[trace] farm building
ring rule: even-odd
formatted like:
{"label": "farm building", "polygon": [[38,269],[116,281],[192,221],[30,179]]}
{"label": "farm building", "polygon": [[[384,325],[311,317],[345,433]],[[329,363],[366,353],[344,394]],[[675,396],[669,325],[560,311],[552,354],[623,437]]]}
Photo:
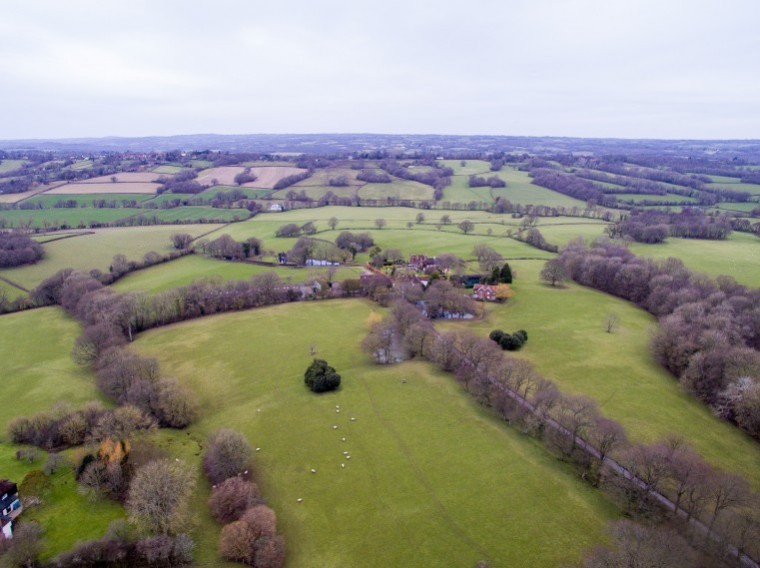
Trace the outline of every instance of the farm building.
{"label": "farm building", "polygon": [[13,520],[20,514],[22,509],[18,494],[17,484],[7,480],[0,480],[0,523],[3,535],[8,539],[12,538],[13,524]]}
{"label": "farm building", "polygon": [[477,300],[484,301],[489,301],[493,302],[497,301],[496,289],[495,286],[488,285],[482,284],[475,284],[473,288],[473,298]]}

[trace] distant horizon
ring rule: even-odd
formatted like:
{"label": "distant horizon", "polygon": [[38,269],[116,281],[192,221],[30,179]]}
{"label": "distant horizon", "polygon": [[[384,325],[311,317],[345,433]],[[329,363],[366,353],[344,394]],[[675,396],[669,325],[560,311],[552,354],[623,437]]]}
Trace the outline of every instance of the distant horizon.
{"label": "distant horizon", "polygon": [[63,136],[17,138],[0,138],[0,142],[51,142],[77,140],[101,140],[116,139],[120,140],[161,138],[200,137],[204,136],[217,137],[293,136],[319,136],[323,137],[338,136],[363,136],[414,137],[468,137],[501,138],[554,139],[581,140],[647,141],[676,142],[760,142],[760,135],[755,138],[668,137],[649,136],[643,137],[615,136],[593,136],[541,134],[496,134],[440,132],[383,132],[359,130],[355,131],[335,132],[235,132],[231,133],[209,132],[196,132],[173,134],[153,134],[131,135],[114,134],[102,135]]}

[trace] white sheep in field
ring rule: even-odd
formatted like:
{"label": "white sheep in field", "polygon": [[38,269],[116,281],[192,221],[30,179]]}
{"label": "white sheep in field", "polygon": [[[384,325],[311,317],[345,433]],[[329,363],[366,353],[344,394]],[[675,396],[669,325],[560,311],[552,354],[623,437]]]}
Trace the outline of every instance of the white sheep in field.
{"label": "white sheep in field", "polygon": [[317,474],[317,470],[313,468],[311,469],[311,473],[315,474],[316,472]]}

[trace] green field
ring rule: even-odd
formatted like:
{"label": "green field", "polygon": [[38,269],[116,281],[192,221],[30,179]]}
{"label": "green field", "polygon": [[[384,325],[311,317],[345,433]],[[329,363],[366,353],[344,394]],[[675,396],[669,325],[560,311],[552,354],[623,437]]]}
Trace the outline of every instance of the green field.
{"label": "green field", "polygon": [[641,194],[622,193],[614,195],[620,201],[630,201],[636,203],[643,201],[662,202],[697,203],[698,201],[696,198],[674,194],[661,195],[647,194]]}
{"label": "green field", "polygon": [[159,195],[154,196],[150,196],[146,203],[157,204],[175,200],[177,199],[190,201],[197,196],[194,194],[186,194],[166,192]]}
{"label": "green field", "polygon": [[237,208],[233,209],[215,208],[208,206],[184,206],[168,209],[142,210],[140,214],[151,219],[156,218],[163,222],[173,223],[176,222],[186,222],[191,223],[196,222],[217,223],[221,223],[245,220],[250,216],[250,212],[246,209]]}
{"label": "green field", "polygon": [[113,257],[116,253],[125,254],[129,260],[140,260],[145,253],[152,251],[164,254],[172,251],[170,236],[174,233],[188,233],[196,237],[219,228],[222,225],[203,224],[205,225],[178,225],[96,229],[92,233],[51,242],[43,245],[47,256],[37,264],[9,269],[0,270],[1,275],[29,289],[33,288],[59,270],[66,268],[89,270],[95,268],[107,271]]}
{"label": "green field", "polygon": [[569,197],[557,192],[532,184],[530,176],[524,172],[505,166],[501,171],[494,174],[507,182],[507,187],[494,189],[492,193],[494,197],[503,197],[515,204],[527,204],[553,206],[561,206],[569,208],[578,207],[585,210],[586,205],[583,201]]}
{"label": "green field", "polygon": [[27,203],[42,203],[44,208],[54,208],[55,204],[59,202],[76,201],[78,207],[92,207],[94,200],[115,201],[118,205],[123,200],[141,202],[151,199],[154,196],[147,194],[98,194],[76,195],[52,195],[42,194],[33,197],[25,201]]}
{"label": "green field", "polygon": [[[702,455],[714,464],[740,473],[752,482],[756,488],[760,487],[760,446],[733,426],[716,418],[704,404],[684,391],[675,379],[657,364],[649,352],[650,333],[656,324],[655,319],[626,301],[571,283],[565,288],[552,288],[539,282],[538,275],[542,262],[517,261],[512,268],[518,276],[512,286],[517,295],[505,306],[491,306],[485,320],[470,323],[444,324],[445,329],[468,327],[483,336],[498,328],[510,332],[519,329],[528,330],[529,340],[518,356],[531,360],[542,374],[556,383],[562,392],[586,395],[597,400],[603,414],[620,422],[634,441],[652,442],[672,433],[681,435]],[[617,313],[621,322],[620,330],[611,334],[604,331],[604,320],[609,313]]]}
{"label": "green field", "polygon": [[561,248],[569,242],[579,237],[583,237],[588,243],[599,237],[604,236],[604,231],[608,224],[602,221],[597,221],[589,219],[583,219],[563,217],[561,218],[540,218],[537,227],[546,240],[551,244],[557,245]]}
{"label": "green field", "polygon": [[[187,285],[198,279],[207,278],[218,278],[224,280],[244,280],[258,274],[274,272],[287,282],[298,283],[325,273],[325,268],[305,268],[299,269],[280,266],[272,267],[212,259],[198,255],[190,255],[179,259],[135,272],[117,282],[113,287],[120,292],[148,292],[153,293],[176,287]],[[340,267],[333,277],[336,282],[348,278],[358,278],[362,270],[358,267]]]}
{"label": "green field", "polygon": [[0,296],[4,295],[7,299],[12,300],[18,297],[27,295],[23,291],[9,284],[2,280],[0,280]]}
{"label": "green field", "polygon": [[204,199],[211,199],[219,193],[224,192],[238,191],[243,193],[247,197],[251,199],[259,199],[267,196],[271,194],[273,190],[251,188],[239,186],[214,186],[198,194],[197,197]]}
{"label": "green field", "polygon": [[472,201],[489,203],[490,205],[494,200],[492,196],[490,187],[484,187],[472,188],[468,187],[468,176],[453,176],[451,185],[444,188],[442,201],[445,207],[445,202],[458,203],[468,203]]}
{"label": "green field", "polygon": [[760,185],[754,184],[742,183],[737,180],[733,183],[721,183],[707,184],[716,187],[724,187],[731,190],[736,191],[741,191],[750,193],[753,195],[760,195]]}
{"label": "green field", "polygon": [[490,168],[490,162],[479,160],[464,160],[464,166],[462,166],[462,160],[440,160],[439,163],[454,170],[454,175],[457,176],[482,175],[492,175]]}
{"label": "green field", "polygon": [[297,191],[298,194],[303,193],[312,199],[318,200],[329,192],[338,197],[355,198],[360,187],[356,185],[352,185],[341,187],[334,187],[326,185],[324,186],[294,186],[284,189],[275,191],[271,193],[270,198],[277,199],[286,200],[288,195],[292,191]]}
{"label": "green field", "polygon": [[414,201],[433,200],[433,187],[413,181],[394,178],[391,183],[368,183],[361,187],[358,192],[358,197],[363,200],[368,199],[381,201],[388,198],[397,199],[404,199]]}
{"label": "green field", "polygon": [[[15,447],[7,443],[6,430],[8,424],[13,418],[50,410],[55,403],[62,402],[76,407],[89,400],[101,400],[94,383],[93,374],[73,362],[69,353],[80,330],[79,324],[66,316],[58,308],[44,308],[0,317],[0,359],[3,363],[3,389],[12,405],[6,405],[0,417],[0,469],[3,477],[20,483],[27,471],[41,467],[45,458],[35,464],[15,460]],[[71,470],[57,473],[53,479],[53,488],[40,507],[30,509],[23,514],[24,520],[39,520],[45,530],[45,548],[42,555],[47,558],[70,548],[79,540],[101,537],[112,520],[123,517],[123,509],[116,504],[103,500],[91,500],[78,493]]]}
{"label": "green field", "polygon": [[7,159],[5,160],[0,160],[0,173],[4,173],[13,171],[22,167],[28,162],[25,160],[19,160]]}
{"label": "green field", "polygon": [[75,162],[66,168],[71,170],[78,171],[87,169],[91,169],[93,166],[93,160],[81,160],[76,162]]}
{"label": "green field", "polygon": [[[577,560],[582,550],[600,540],[604,523],[615,516],[614,509],[594,490],[532,440],[487,414],[462,392],[452,378],[418,362],[389,367],[372,366],[358,348],[374,305],[361,301],[343,300],[319,303],[293,304],[208,318],[145,333],[135,343],[137,351],[160,358],[164,371],[179,378],[199,395],[203,418],[186,436],[168,434],[167,445],[184,458],[199,463],[190,446],[180,446],[183,439],[197,439],[222,426],[240,429],[257,448],[255,471],[264,495],[278,515],[278,525],[287,539],[288,566],[471,566],[483,559],[495,566],[558,566]],[[315,397],[302,384],[311,344],[344,376],[340,392]],[[196,501],[198,525],[194,533],[198,561],[220,566],[215,550],[218,530],[205,513],[208,488],[204,483]],[[351,461],[343,459],[343,450],[350,451]]]}
{"label": "green field", "polygon": [[182,171],[184,169],[180,166],[166,165],[162,165],[154,168],[152,171],[159,174],[170,175],[176,174]]}
{"label": "green field", "polygon": [[668,238],[665,244],[651,245],[635,243],[630,246],[631,250],[638,255],[661,259],[669,257],[680,258],[686,266],[696,271],[705,273],[711,276],[726,275],[732,276],[740,283],[753,287],[760,287],[760,239],[750,234],[734,232],[724,241]]}
{"label": "green field", "polygon": [[4,224],[7,227],[23,227],[44,228],[48,226],[65,224],[70,227],[87,227],[94,223],[110,223],[140,213],[141,209],[125,208],[110,209],[78,208],[76,209],[57,209],[13,210],[0,211],[0,225]]}
{"label": "green field", "polygon": [[[292,189],[297,191],[302,188],[313,186],[325,186],[329,187],[329,183],[330,179],[341,177],[346,177],[350,185],[357,186],[363,185],[365,182],[357,180],[356,177],[360,172],[360,170],[353,170],[349,168],[330,168],[328,169],[318,169],[309,177],[287,188],[288,190]],[[294,164],[289,164],[292,168]]]}

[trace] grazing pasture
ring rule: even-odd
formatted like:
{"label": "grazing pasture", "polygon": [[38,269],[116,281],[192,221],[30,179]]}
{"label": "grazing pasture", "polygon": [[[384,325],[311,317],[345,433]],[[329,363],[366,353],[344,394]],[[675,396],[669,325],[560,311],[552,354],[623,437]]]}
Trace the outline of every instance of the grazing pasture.
{"label": "grazing pasture", "polygon": [[[162,432],[167,448],[177,448],[179,456],[198,464],[196,444],[184,445],[182,439],[199,440],[220,426],[241,430],[255,448],[255,474],[287,540],[288,566],[473,566],[482,559],[494,566],[560,566],[578,559],[583,549],[601,540],[604,523],[615,516],[614,508],[567,467],[534,442],[488,414],[463,393],[453,379],[420,362],[380,368],[371,364],[358,348],[374,306],[358,299],[292,304],[206,318],[143,333],[133,346],[142,354],[158,357],[164,370],[198,393],[203,418],[185,436]],[[209,487],[201,484],[192,514],[200,521],[194,533],[198,562],[219,565],[215,544],[219,529],[205,513]],[[303,371],[311,360],[310,345],[343,375],[340,391],[316,397],[303,386]]]}
{"label": "grazing pasture", "polygon": [[39,204],[46,208],[54,208],[57,203],[62,202],[75,201],[78,207],[92,207],[94,201],[103,200],[108,202],[115,201],[119,204],[122,200],[131,201],[143,202],[152,198],[151,194],[134,194],[130,193],[120,194],[107,193],[101,194],[70,195],[62,196],[58,194],[48,194],[37,195],[27,200],[28,203]]}
{"label": "grazing pasture", "polygon": [[368,199],[381,201],[389,198],[397,200],[403,199],[413,201],[433,200],[433,188],[415,181],[403,180],[395,177],[391,183],[370,183],[366,184],[359,189],[357,193],[358,197],[363,200]]}
{"label": "grazing pasture", "polygon": [[95,194],[155,194],[160,185],[156,183],[140,182],[119,182],[115,183],[111,182],[97,183],[70,183],[52,189],[45,193],[49,195]]}
{"label": "grazing pasture", "polygon": [[527,173],[506,166],[495,174],[507,183],[507,188],[494,188],[491,193],[495,198],[502,197],[515,204],[527,204],[551,206],[561,206],[569,208],[578,207],[582,210],[586,207],[585,202],[533,184],[530,177]]}
{"label": "grazing pasture", "polygon": [[760,287],[760,238],[749,234],[734,232],[724,241],[668,238],[665,243],[657,245],[634,243],[630,246],[631,250],[638,255],[661,259],[671,257],[680,258],[688,268],[713,276],[728,275],[733,277],[740,283],[753,287]]}
{"label": "grazing pasture", "polygon": [[[219,193],[223,192],[238,191],[245,195],[247,198],[254,199],[259,199],[270,195],[272,192],[266,189],[258,189],[242,186],[214,186],[198,194],[197,197],[204,199],[211,199]],[[190,195],[191,198],[196,196]],[[174,194],[166,194],[169,195],[176,195]]]}
{"label": "grazing pasture", "polygon": [[[11,419],[50,410],[55,404],[66,404],[76,407],[90,400],[100,400],[92,373],[72,361],[70,353],[74,341],[80,332],[79,324],[69,318],[59,308],[44,308],[0,316],[0,358],[3,368],[3,390],[6,400],[13,400],[13,405],[4,405],[4,411],[0,415],[0,431],[2,435],[0,446],[0,473],[18,483],[28,471],[39,468],[41,463],[30,464],[15,459],[16,447],[8,444],[5,433]],[[67,468],[52,477],[52,489],[39,507],[30,508],[22,515],[25,521],[38,520],[46,532],[43,558],[47,559],[72,547],[77,541],[102,537],[110,521],[124,517],[123,509],[115,503],[102,499],[92,499],[79,493],[71,470]]]}
{"label": "grazing pasture", "polygon": [[589,219],[583,219],[562,217],[564,218],[541,218],[538,222],[537,227],[548,243],[562,247],[571,241],[579,237],[583,238],[588,242],[605,235],[604,231],[608,225],[606,222]]}
{"label": "grazing pasture", "polygon": [[195,222],[221,222],[221,223],[245,220],[250,216],[250,212],[246,209],[237,208],[233,209],[216,208],[208,206],[184,206],[168,209],[142,210],[141,215],[150,219],[154,219],[163,223],[186,222],[190,223]]}
{"label": "grazing pasture", "polygon": [[311,199],[318,200],[329,192],[338,197],[356,198],[359,186],[353,185],[340,187],[324,186],[304,186],[297,184],[296,185],[271,193],[270,198],[277,199],[287,200],[288,196],[291,192],[295,192],[299,194],[302,192]]}
{"label": "grazing pasture", "polygon": [[173,175],[181,172],[184,168],[180,166],[166,165],[162,165],[154,168],[152,171],[157,174],[168,175]]}
{"label": "grazing pasture", "polygon": [[94,224],[110,223],[143,212],[139,208],[93,208],[77,208],[69,209],[63,208],[18,210],[0,210],[0,226],[15,227],[44,228],[50,226],[62,226],[84,228]]}
{"label": "grazing pasture", "polygon": [[[454,172],[454,176],[458,176],[481,175],[490,174],[490,162],[481,160],[440,160],[439,163],[446,167],[452,168]],[[463,161],[465,165],[461,165]]]}
{"label": "grazing pasture", "polygon": [[[649,351],[650,332],[657,323],[649,314],[620,299],[570,282],[565,288],[553,288],[540,282],[537,275],[543,263],[532,261],[515,261],[513,268],[518,275],[512,286],[517,295],[505,305],[489,305],[487,316],[481,321],[440,325],[444,329],[469,328],[485,337],[493,329],[527,329],[530,339],[516,356],[531,360],[542,374],[556,383],[562,392],[586,395],[596,400],[603,414],[620,422],[634,441],[651,442],[671,434],[680,435],[709,461],[718,466],[740,473],[760,489],[760,445],[733,426],[716,418],[704,404],[684,391],[676,380],[655,362]],[[605,319],[612,312],[620,317],[620,328],[612,334],[604,330]]]}
{"label": "grazing pasture", "polygon": [[174,233],[187,233],[197,237],[219,228],[223,225],[204,224],[200,225],[195,224],[94,229],[92,233],[51,242],[44,245],[46,257],[37,264],[9,269],[0,270],[1,275],[29,289],[33,288],[60,269],[71,268],[88,271],[92,269],[107,271],[115,254],[124,254],[129,260],[140,260],[146,252],[154,251],[163,254],[173,251],[169,237]]}
{"label": "grazing pasture", "polygon": [[[336,178],[345,177],[350,185],[355,186],[360,186],[366,183],[355,178],[360,173],[359,170],[353,170],[349,168],[329,168],[327,169],[319,169],[315,170],[312,176],[295,184],[293,188],[317,186],[329,186],[329,181]],[[339,186],[332,189],[342,189]],[[253,183],[258,183],[258,181]]]}
{"label": "grazing pasture", "polygon": [[13,171],[19,169],[29,162],[26,160],[4,159],[6,160],[0,160],[0,173],[5,173]]}

